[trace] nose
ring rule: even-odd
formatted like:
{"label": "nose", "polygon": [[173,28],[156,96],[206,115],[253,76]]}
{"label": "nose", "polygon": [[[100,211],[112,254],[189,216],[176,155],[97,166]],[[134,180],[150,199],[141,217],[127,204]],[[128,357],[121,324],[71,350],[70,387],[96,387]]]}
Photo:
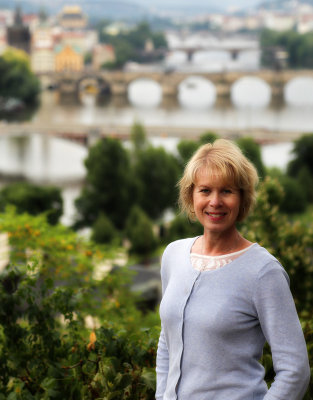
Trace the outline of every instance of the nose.
{"label": "nose", "polygon": [[217,207],[221,205],[221,198],[220,193],[216,192],[218,191],[213,191],[210,196],[210,206],[215,207]]}

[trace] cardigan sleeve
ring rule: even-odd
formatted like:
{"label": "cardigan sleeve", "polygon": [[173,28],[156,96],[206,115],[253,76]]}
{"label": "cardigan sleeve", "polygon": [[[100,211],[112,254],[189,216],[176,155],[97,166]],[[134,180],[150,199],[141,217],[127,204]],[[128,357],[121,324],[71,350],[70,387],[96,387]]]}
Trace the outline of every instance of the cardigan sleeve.
{"label": "cardigan sleeve", "polygon": [[156,400],[162,400],[166,388],[167,380],[169,365],[169,355],[167,346],[163,329],[162,330],[159,339],[157,352],[156,365],[157,382],[156,393]]}
{"label": "cardigan sleeve", "polygon": [[302,329],[298,317],[294,302],[289,287],[289,279],[287,274],[278,262],[271,262],[260,270],[258,278],[257,287],[254,294],[254,301],[261,327],[265,337],[271,348],[274,369],[275,371],[275,379],[263,400],[302,400],[308,385],[310,377],[310,370],[307,351]]}
{"label": "cardigan sleeve", "polygon": [[[167,345],[164,331],[162,327],[159,339],[157,351],[156,362],[156,400],[162,400],[166,389],[168,373],[169,369],[169,354]],[[167,264],[166,260],[170,245],[168,245],[164,252],[162,256],[161,266],[161,270],[162,296],[163,296],[166,288],[168,279],[166,266]]]}

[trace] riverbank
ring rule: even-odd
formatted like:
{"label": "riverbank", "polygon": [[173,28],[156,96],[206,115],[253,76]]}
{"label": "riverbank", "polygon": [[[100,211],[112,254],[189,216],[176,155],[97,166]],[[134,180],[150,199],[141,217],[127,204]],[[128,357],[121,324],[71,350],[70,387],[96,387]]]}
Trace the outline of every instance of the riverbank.
{"label": "riverbank", "polygon": [[[0,124],[0,131],[2,135],[19,136],[28,135],[34,133],[64,138],[78,142],[82,144],[89,144],[87,143],[101,137],[115,137],[124,140],[128,140],[130,134],[131,126],[108,124],[103,126],[91,125],[84,125],[72,123],[53,124],[49,125],[35,122],[13,123],[7,123],[2,121]],[[274,130],[257,128],[241,129],[232,129],[205,127],[172,126],[144,125],[148,137],[172,138],[185,139],[197,139],[206,131],[211,131],[225,138],[234,139],[244,136],[248,136],[253,138],[260,144],[276,143],[294,141],[305,133],[301,131]]]}

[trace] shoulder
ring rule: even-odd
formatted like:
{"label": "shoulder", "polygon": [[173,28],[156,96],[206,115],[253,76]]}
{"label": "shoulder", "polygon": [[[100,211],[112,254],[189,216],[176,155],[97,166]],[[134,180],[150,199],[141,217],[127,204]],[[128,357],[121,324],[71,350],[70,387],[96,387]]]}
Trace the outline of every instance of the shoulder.
{"label": "shoulder", "polygon": [[183,250],[188,251],[191,249],[192,245],[196,239],[196,237],[192,237],[194,238],[189,238],[181,239],[174,241],[168,244],[163,253],[163,258],[174,254],[175,255],[178,253],[182,252]]}
{"label": "shoulder", "polygon": [[278,276],[282,277],[282,275],[289,285],[289,278],[287,273],[282,265],[277,258],[272,255],[269,251],[260,245],[256,244],[256,245],[252,247],[248,255],[250,261],[249,264],[254,267],[252,269],[256,279],[259,281],[266,277],[273,277]]}
{"label": "shoulder", "polygon": [[161,263],[161,275],[164,277],[168,275],[172,271],[179,268],[182,273],[182,266],[188,262],[188,259],[192,245],[196,239],[196,237],[193,238],[179,239],[168,244],[163,253]]}

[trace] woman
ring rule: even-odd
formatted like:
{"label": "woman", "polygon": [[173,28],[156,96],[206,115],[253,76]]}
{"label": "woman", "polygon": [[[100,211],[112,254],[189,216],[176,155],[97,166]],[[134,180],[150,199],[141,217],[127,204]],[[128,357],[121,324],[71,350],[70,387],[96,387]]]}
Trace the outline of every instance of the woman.
{"label": "woman", "polygon": [[[163,254],[161,272],[163,295],[160,307],[160,313],[162,326],[157,353],[157,400],[301,400],[306,390],[310,374],[306,346],[289,286],[288,276],[278,261],[262,247],[242,237],[236,227],[236,223],[243,220],[252,208],[255,198],[255,189],[258,179],[255,168],[232,142],[221,139],[199,148],[187,165],[183,176],[179,183],[181,208],[190,218],[197,219],[203,226],[203,236],[175,241],[168,246]],[[264,367],[259,363],[266,340],[271,347],[276,378],[269,390],[264,380]]]}

